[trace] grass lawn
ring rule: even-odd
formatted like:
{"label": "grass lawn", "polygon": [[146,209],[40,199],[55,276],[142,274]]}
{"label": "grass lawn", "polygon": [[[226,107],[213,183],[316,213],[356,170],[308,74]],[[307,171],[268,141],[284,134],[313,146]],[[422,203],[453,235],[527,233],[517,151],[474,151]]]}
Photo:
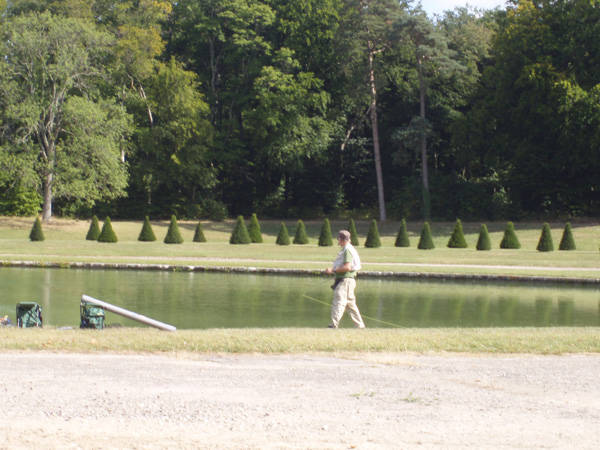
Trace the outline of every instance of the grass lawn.
{"label": "grass lawn", "polygon": [[[338,249],[317,246],[322,221],[305,221],[309,245],[277,246],[274,241],[282,221],[260,220],[264,244],[230,245],[229,240],[235,221],[212,222],[202,221],[207,243],[192,243],[196,221],[180,221],[179,225],[184,244],[165,244],[163,240],[170,221],[155,221],[151,223],[158,240],[154,242],[138,242],[137,238],[142,226],[142,221],[112,221],[113,227],[120,242],[107,244],[84,240],[90,222],[54,218],[50,223],[43,224],[46,241],[32,243],[28,238],[34,219],[28,218],[0,217],[0,261],[84,262],[137,263],[183,265],[309,269],[319,270],[330,265]],[[542,223],[516,223],[515,228],[522,247],[517,250],[499,249],[506,222],[487,223],[493,246],[491,251],[475,251],[480,223],[462,223],[468,245],[468,249],[449,249],[446,245],[455,223],[430,223],[436,248],[431,250],[417,250],[422,223],[412,222],[407,224],[411,242],[411,248],[395,248],[394,243],[400,222],[389,221],[378,224],[382,246],[376,249],[359,247],[364,271],[375,271],[564,277],[577,278],[600,278],[600,223],[592,222],[571,223],[577,251],[557,251],[565,223],[551,223],[555,252],[538,252],[536,248],[542,229]],[[363,244],[370,225],[370,221],[356,221],[357,232]],[[334,236],[337,230],[347,228],[347,220],[333,220],[331,225]],[[298,220],[287,220],[286,225],[292,238]]]}

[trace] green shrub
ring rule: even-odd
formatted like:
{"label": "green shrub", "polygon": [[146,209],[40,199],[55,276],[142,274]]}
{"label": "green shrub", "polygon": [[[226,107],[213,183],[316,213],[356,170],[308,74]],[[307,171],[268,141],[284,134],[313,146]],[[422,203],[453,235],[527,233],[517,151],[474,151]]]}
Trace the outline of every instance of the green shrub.
{"label": "green shrub", "polygon": [[491,250],[492,247],[491,242],[490,236],[486,225],[482,224],[481,226],[479,235],[478,240],[476,245],[476,249],[482,251]]}
{"label": "green shrub", "polygon": [[44,241],[45,237],[43,231],[41,222],[38,216],[36,218],[30,232],[29,237],[31,241]]}
{"label": "green shrub", "polygon": [[572,233],[570,223],[566,223],[561,240],[559,246],[559,250],[576,250],[576,247]]}
{"label": "green shrub", "polygon": [[294,240],[293,238],[293,244],[297,244],[301,245],[308,244],[309,242],[306,232],[306,229],[304,224],[302,220],[299,220],[296,228]]}
{"label": "green shrub", "polygon": [[554,251],[553,240],[552,241],[551,231],[548,223],[546,221],[543,226],[539,241],[537,247],[537,251],[545,252]]}
{"label": "green shrub", "polygon": [[149,216],[145,216],[144,222],[142,228],[138,237],[138,241],[147,242],[152,242],[156,241],[156,237],[154,233],[148,217]]}
{"label": "green shrub", "polygon": [[500,248],[503,249],[520,249],[521,245],[517,237],[515,231],[513,222],[508,222],[504,234],[502,241],[501,239]]}
{"label": "green shrub", "polygon": [[360,245],[354,221],[352,218],[350,218],[348,228],[348,230],[351,236],[351,245],[356,246]]}
{"label": "green shrub", "polygon": [[395,247],[410,247],[410,241],[406,226],[406,223],[404,219],[402,219],[400,225],[400,226],[395,242]]}
{"label": "green shrub", "polygon": [[290,245],[290,240],[288,231],[284,223],[282,222],[281,226],[278,233],[276,240],[276,244],[279,245]]}
{"label": "green shrub", "polygon": [[237,222],[232,232],[230,239],[230,244],[250,244],[251,242],[243,217],[240,215],[237,220]]}
{"label": "green shrub", "polygon": [[377,248],[381,246],[381,243],[378,231],[377,224],[376,220],[373,219],[370,227],[368,231],[367,237],[364,245],[368,248]]}
{"label": "green shrub", "polygon": [[176,217],[175,215],[172,215],[170,224],[166,235],[164,239],[164,243],[169,244],[179,244],[183,243],[183,239],[180,233]]}
{"label": "green shrub", "polygon": [[95,214],[92,218],[90,226],[88,232],[86,236],[86,240],[90,240],[97,241],[101,232],[99,225],[98,219],[96,215]]}
{"label": "green shrub", "polygon": [[428,222],[424,222],[422,229],[420,238],[419,242],[417,246],[418,249],[434,249],[435,247],[430,229]]}
{"label": "green shrub", "polygon": [[198,222],[193,239],[193,242],[204,243],[202,242],[207,242],[207,241],[204,235],[202,226],[201,222]]}
{"label": "green shrub", "polygon": [[467,248],[468,246],[464,235],[461,220],[457,219],[454,227],[453,232],[448,242],[447,247],[450,248]]}
{"label": "green shrub", "polygon": [[331,230],[329,220],[325,218],[321,228],[318,244],[320,246],[333,246],[333,243]]}
{"label": "green shrub", "polygon": [[252,214],[247,230],[251,241],[251,243],[263,243],[263,238],[261,233],[261,229],[256,214]]}
{"label": "green shrub", "polygon": [[101,232],[98,238],[98,242],[109,243],[114,243],[118,242],[117,237],[112,227],[110,217],[106,216]]}

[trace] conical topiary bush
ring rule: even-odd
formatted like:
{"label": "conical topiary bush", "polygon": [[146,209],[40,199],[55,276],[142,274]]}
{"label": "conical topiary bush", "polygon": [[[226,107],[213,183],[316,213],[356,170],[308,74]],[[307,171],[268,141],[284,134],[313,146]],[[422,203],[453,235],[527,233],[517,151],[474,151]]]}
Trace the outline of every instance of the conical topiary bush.
{"label": "conical topiary bush", "polygon": [[99,236],[101,232],[99,225],[98,219],[96,215],[95,214],[92,218],[90,226],[88,232],[86,236],[86,240],[88,240],[97,241]]}
{"label": "conical topiary bush", "polygon": [[296,228],[294,240],[293,238],[293,244],[304,245],[304,244],[308,244],[308,239],[305,226],[302,220],[299,220]]}
{"label": "conical topiary bush", "polygon": [[329,220],[325,218],[321,228],[318,245],[321,246],[332,246],[333,244],[332,236],[331,231]]}
{"label": "conical topiary bush", "polygon": [[492,246],[491,245],[491,241],[489,233],[486,225],[482,224],[481,226],[479,235],[476,247],[477,250],[484,251],[491,250]]}
{"label": "conical topiary bush", "polygon": [[148,217],[149,216],[145,216],[144,222],[142,228],[138,237],[138,241],[147,242],[152,242],[156,241],[156,237],[154,233]]}
{"label": "conical topiary bush", "polygon": [[520,249],[521,245],[517,237],[515,231],[513,222],[508,222],[504,234],[502,241],[501,239],[500,248],[503,249]]}
{"label": "conical topiary bush", "polygon": [[418,249],[434,249],[435,247],[432,236],[430,228],[428,222],[424,222],[422,229],[420,238],[419,242],[417,246]]}
{"label": "conical topiary bush", "polygon": [[468,246],[464,235],[461,220],[457,219],[454,227],[453,232],[448,242],[447,247],[450,248],[467,248]]}
{"label": "conical topiary bush", "polygon": [[559,244],[559,250],[576,250],[576,247],[572,233],[570,223],[566,223],[561,240]]}
{"label": "conical topiary bush", "polygon": [[261,229],[256,214],[252,214],[247,230],[251,241],[251,243],[263,243],[263,238],[261,233]]}
{"label": "conical topiary bush", "polygon": [[368,231],[367,237],[364,245],[368,248],[377,248],[381,246],[381,243],[378,231],[377,224],[376,220],[373,219],[370,227]]}
{"label": "conical topiary bush", "polygon": [[230,244],[250,244],[251,242],[243,217],[240,215],[237,220],[237,222],[232,232],[230,239]]}
{"label": "conical topiary bush", "polygon": [[357,246],[359,245],[359,241],[354,221],[352,218],[350,218],[348,228],[351,237],[351,241],[350,241],[353,246]]}
{"label": "conical topiary bush", "polygon": [[98,237],[98,242],[107,243],[114,243],[118,242],[118,240],[111,223],[110,217],[107,216],[104,221],[104,223],[100,234]]}
{"label": "conical topiary bush", "polygon": [[203,230],[201,222],[198,222],[193,239],[193,242],[203,243],[207,241],[203,232]]}
{"label": "conical topiary bush", "polygon": [[281,226],[278,233],[276,240],[276,244],[279,245],[290,245],[290,240],[288,231],[284,223],[282,222]]}
{"label": "conical topiary bush", "polygon": [[44,241],[45,237],[43,231],[41,222],[38,216],[36,218],[30,232],[29,237],[31,241]]}
{"label": "conical topiary bush", "polygon": [[410,247],[410,241],[406,226],[406,223],[404,219],[402,219],[400,225],[400,226],[395,242],[395,247],[401,247],[405,248]]}
{"label": "conical topiary bush", "polygon": [[180,233],[176,217],[175,215],[172,215],[169,227],[166,235],[164,239],[164,243],[169,244],[179,244],[183,243],[183,239]]}
{"label": "conical topiary bush", "polygon": [[545,252],[554,251],[553,240],[552,241],[551,231],[548,223],[546,221],[543,225],[542,230],[539,241],[537,247],[537,251]]}

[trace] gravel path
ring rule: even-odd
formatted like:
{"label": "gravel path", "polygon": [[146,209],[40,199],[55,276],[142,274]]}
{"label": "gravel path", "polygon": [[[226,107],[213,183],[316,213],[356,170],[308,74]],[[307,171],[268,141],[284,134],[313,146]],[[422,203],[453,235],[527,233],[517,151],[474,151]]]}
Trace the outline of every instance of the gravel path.
{"label": "gravel path", "polygon": [[600,444],[600,355],[550,356],[494,356],[383,354],[359,355],[352,359],[315,355],[272,356],[254,355],[143,355],[16,353],[1,354],[0,375],[1,408],[0,419],[0,449],[324,449],[596,449]]}

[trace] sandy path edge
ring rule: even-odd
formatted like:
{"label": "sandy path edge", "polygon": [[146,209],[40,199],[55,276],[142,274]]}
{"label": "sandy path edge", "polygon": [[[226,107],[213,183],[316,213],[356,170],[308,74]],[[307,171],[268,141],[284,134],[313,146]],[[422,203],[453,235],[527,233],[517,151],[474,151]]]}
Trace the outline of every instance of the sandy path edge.
{"label": "sandy path edge", "polygon": [[488,449],[564,448],[593,449],[600,443],[600,382],[600,355],[530,356],[371,354],[349,359],[320,355],[145,355],[25,353],[8,352],[0,355],[0,391],[2,395],[0,422],[0,449],[169,449],[294,449],[467,448]]}

